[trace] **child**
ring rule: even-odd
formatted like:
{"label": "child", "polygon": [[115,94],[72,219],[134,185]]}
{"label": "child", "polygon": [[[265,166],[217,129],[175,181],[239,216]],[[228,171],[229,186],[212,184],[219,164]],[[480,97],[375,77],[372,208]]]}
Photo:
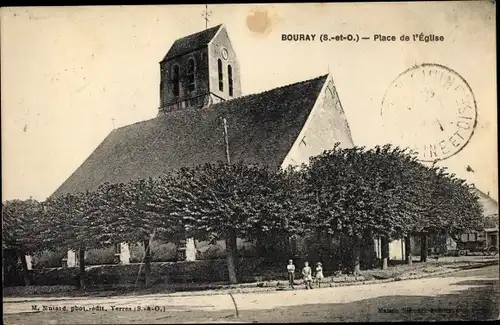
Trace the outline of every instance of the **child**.
{"label": "child", "polygon": [[309,268],[309,265],[307,261],[304,264],[304,269],[303,267],[302,273],[306,287],[306,289],[312,289],[312,271],[310,266]]}
{"label": "child", "polygon": [[293,260],[289,260],[288,262],[287,269],[289,283],[291,288],[294,289],[294,283],[295,265],[293,264]]}
{"label": "child", "polygon": [[316,281],[318,285],[319,288],[324,277],[323,273],[322,264],[321,262],[318,262],[316,268]]}

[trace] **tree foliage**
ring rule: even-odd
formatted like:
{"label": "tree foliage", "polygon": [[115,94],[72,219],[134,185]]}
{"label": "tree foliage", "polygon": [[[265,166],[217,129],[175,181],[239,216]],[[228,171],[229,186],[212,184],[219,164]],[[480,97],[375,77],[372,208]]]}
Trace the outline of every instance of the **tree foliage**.
{"label": "tree foliage", "polygon": [[43,204],[43,213],[44,225],[42,228],[42,234],[44,246],[50,248],[55,249],[63,247],[67,247],[76,250],[83,248],[101,248],[107,246],[108,242],[98,241],[96,234],[100,232],[101,228],[97,227],[96,216],[96,211],[98,208],[95,203],[98,194],[94,192],[84,192],[86,193],[69,194],[47,199]]}
{"label": "tree foliage", "polygon": [[362,147],[342,148],[337,144],[335,148],[311,159],[309,167],[308,193],[317,192],[317,199],[309,202],[317,206],[309,225],[316,228],[322,229],[330,234],[341,233],[360,238],[367,232],[380,236],[392,238],[401,238],[410,234],[445,232],[454,233],[477,227],[482,215],[482,209],[470,186],[453,174],[448,174],[444,168],[430,167],[420,164],[412,153],[390,145],[380,146],[367,150]]}
{"label": "tree foliage", "polygon": [[340,148],[337,144],[335,148],[311,159],[309,169],[308,192],[316,192],[316,200],[310,201],[317,206],[311,225],[326,232],[330,235],[343,234],[353,237],[362,238],[367,232],[382,236],[398,236],[408,231],[409,221],[412,217],[402,207],[404,200],[404,183],[402,183],[404,168],[400,158],[405,154],[397,148],[393,150],[388,146],[367,150],[361,147],[347,148]]}
{"label": "tree foliage", "polygon": [[31,199],[26,200],[15,200],[7,201],[2,203],[2,244],[3,248],[15,248],[23,251],[27,253],[32,253],[40,249],[41,239],[41,230],[43,223],[43,218],[41,218],[42,206],[38,201]]}
{"label": "tree foliage", "polygon": [[367,149],[363,147],[341,148],[338,143],[334,148],[310,159],[309,164],[282,170],[272,170],[264,166],[240,162],[235,164],[215,163],[186,168],[155,178],[141,179],[119,184],[104,183],[95,191],[65,195],[48,199],[41,203],[32,200],[22,201],[17,200],[4,202],[2,208],[4,232],[3,245],[16,245],[31,253],[39,249],[69,247],[73,249],[103,247],[123,242],[135,243],[147,240],[153,235],[165,240],[174,241],[187,237],[211,241],[216,239],[241,238],[250,240],[268,238],[279,240],[284,237],[297,235],[302,236],[311,235],[360,239],[375,235],[388,238],[401,238],[409,235],[443,232],[454,234],[481,227],[482,208],[472,186],[441,168],[421,164],[411,152],[388,145]]}
{"label": "tree foliage", "polygon": [[224,238],[229,230],[234,231],[239,238],[254,238],[259,231],[268,231],[273,225],[272,219],[268,219],[264,213],[266,205],[275,185],[273,177],[267,168],[255,165],[247,165],[240,163],[230,165],[222,163],[207,164],[191,168],[184,168],[179,171],[173,195],[178,203],[175,214],[184,224],[187,235],[203,240],[210,240]]}

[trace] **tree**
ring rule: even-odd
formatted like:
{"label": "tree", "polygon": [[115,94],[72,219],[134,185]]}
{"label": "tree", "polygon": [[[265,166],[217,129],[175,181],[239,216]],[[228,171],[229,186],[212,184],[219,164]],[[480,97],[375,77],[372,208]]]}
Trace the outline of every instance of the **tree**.
{"label": "tree", "polygon": [[41,229],[43,225],[43,221],[41,217],[42,206],[39,202],[33,199],[23,201],[19,200],[6,201],[2,203],[2,226],[3,230],[2,239],[2,243],[3,249],[10,248],[15,250],[22,264],[24,282],[27,287],[31,282],[25,255],[39,251],[41,248],[40,244],[41,240]]}
{"label": "tree", "polygon": [[133,180],[126,183],[112,184],[106,183],[98,188],[94,202],[96,209],[95,213],[98,231],[92,235],[97,241],[113,244],[118,244],[122,242],[133,243],[143,243],[145,251],[144,263],[145,285],[150,286],[151,260],[150,242],[154,236],[166,238],[173,237],[184,231],[181,223],[172,214],[172,202],[170,194],[170,176],[166,175],[160,179],[145,179]]}
{"label": "tree", "polygon": [[317,208],[312,208],[313,218],[309,224],[312,228],[330,235],[344,235],[351,239],[349,244],[353,249],[353,267],[354,273],[359,273],[361,242],[367,238],[371,239],[376,235],[388,238],[403,236],[409,228],[411,220],[410,216],[404,212],[402,191],[404,191],[403,186],[394,175],[400,173],[403,168],[399,160],[406,156],[406,151],[394,148],[389,145],[368,150],[363,147],[341,148],[338,143],[333,149],[329,150],[318,156],[311,158],[309,167],[308,192],[316,193],[316,199],[311,202]]}
{"label": "tree", "polygon": [[449,235],[455,238],[462,233],[473,231],[482,230],[484,225],[483,208],[479,202],[479,198],[476,193],[473,185],[467,184],[465,180],[457,178],[454,174],[448,174],[445,168],[441,168],[439,172],[436,189],[439,189],[434,194],[436,198],[440,198],[440,205],[443,210],[440,211],[443,225],[444,226],[435,233]]}
{"label": "tree", "polygon": [[421,261],[425,262],[427,257],[428,247],[428,237],[432,235],[449,234],[453,236],[459,233],[480,227],[480,222],[482,218],[482,208],[472,186],[467,184],[465,180],[459,179],[453,174],[449,174],[446,168],[438,167],[434,164],[430,166],[421,165],[416,169],[417,173],[414,177],[415,181],[413,188],[415,189],[411,203],[415,207],[414,212],[416,212],[412,233],[421,236]]}
{"label": "tree", "polygon": [[100,235],[103,231],[99,218],[98,207],[95,203],[99,195],[95,192],[86,192],[84,193],[68,194],[57,197],[47,199],[43,205],[44,225],[42,232],[44,246],[54,248],[67,247],[78,252],[79,260],[80,277],[79,284],[80,288],[84,289],[86,276],[85,269],[85,250],[88,248],[101,248],[111,245],[106,241],[98,240]]}
{"label": "tree", "polygon": [[285,169],[269,172],[265,186],[269,189],[264,200],[257,201],[255,206],[261,215],[258,230],[262,230],[256,237],[268,245],[265,250],[272,248],[273,256],[287,254],[292,255],[296,253],[293,241],[298,236],[307,236],[312,234],[311,230],[306,224],[311,221],[310,214],[310,209],[315,207],[309,204],[310,200],[315,199],[315,193],[306,191],[307,179],[307,170],[305,166],[291,166]]}
{"label": "tree", "polygon": [[222,162],[202,165],[192,168],[182,168],[176,176],[176,183],[174,187],[175,197],[178,204],[175,215],[179,216],[186,228],[186,235],[201,240],[224,239],[226,243],[227,259],[229,278],[231,283],[237,283],[236,264],[237,251],[236,242],[237,237],[246,239],[255,238],[262,232],[267,232],[270,228],[262,207],[267,205],[266,201],[273,190],[271,173],[267,168],[256,165],[246,165],[241,162],[229,165]]}
{"label": "tree", "polygon": [[489,215],[484,218],[483,228],[494,228],[499,226],[499,218],[498,214],[493,214],[495,215]]}

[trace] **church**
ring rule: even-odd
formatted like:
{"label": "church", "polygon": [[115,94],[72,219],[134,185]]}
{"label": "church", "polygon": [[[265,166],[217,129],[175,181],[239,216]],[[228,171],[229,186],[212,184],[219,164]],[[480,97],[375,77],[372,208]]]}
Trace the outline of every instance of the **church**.
{"label": "church", "polygon": [[[328,74],[255,94],[242,96],[240,69],[237,57],[225,26],[218,25],[175,41],[160,63],[160,82],[159,86],[160,104],[156,118],[139,122],[113,130],[83,163],[51,196],[95,190],[105,182],[114,183],[127,182],[133,179],[156,177],[173,170],[211,162],[224,161],[243,162],[264,164],[272,168],[283,168],[308,162],[309,158],[333,147],[337,141],[344,147],[353,147],[353,142],[349,126],[332,77]],[[195,260],[197,242],[187,239],[184,256],[188,260]],[[127,264],[130,256],[127,244],[122,244],[119,250],[121,263]],[[77,261],[74,251],[68,253],[68,266],[75,266]],[[225,133],[228,140],[226,146]]]}
{"label": "church", "polygon": [[[354,147],[348,122],[331,74],[326,74],[259,93],[242,96],[240,66],[225,25],[219,25],[176,40],[160,62],[159,106],[156,118],[139,122],[113,130],[83,163],[51,196],[55,196],[95,190],[103,183],[124,183],[134,179],[157,177],[172,170],[220,161],[255,163],[263,164],[273,168],[280,168],[307,163],[311,157],[333,147],[338,141],[342,147]],[[207,244],[188,239],[180,246],[184,260],[194,261]],[[400,239],[390,242],[389,255],[391,259],[404,259],[404,245]],[[122,264],[128,264],[131,260],[129,246],[124,243],[117,247],[116,259]],[[487,195],[481,196],[486,215],[498,210],[498,203]],[[68,251],[67,267],[74,267],[79,263],[75,252]],[[381,257],[380,239],[375,239],[373,247],[377,257]],[[238,239],[239,248],[247,243]],[[224,240],[216,244],[225,247]]]}

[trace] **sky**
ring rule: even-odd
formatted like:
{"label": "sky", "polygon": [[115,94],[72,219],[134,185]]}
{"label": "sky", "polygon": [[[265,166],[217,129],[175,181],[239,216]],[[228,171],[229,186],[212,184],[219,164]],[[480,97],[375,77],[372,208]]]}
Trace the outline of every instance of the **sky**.
{"label": "sky", "polygon": [[[477,125],[469,142],[460,152],[438,163],[498,200],[497,149],[496,57],[495,8],[491,2],[410,3],[287,4],[273,5],[210,5],[209,27],[223,23],[226,27],[240,64],[243,96],[330,73],[333,78],[356,145],[371,147],[380,144],[396,142],[397,131],[416,126],[412,117],[402,121],[396,126],[385,124],[381,113],[382,101],[393,80],[405,70],[423,63],[437,63],[456,71],[470,86],[477,105]],[[159,62],[176,39],[206,29],[202,15],[205,5],[153,6],[57,7],[1,8],[1,63],[2,200],[34,198],[42,201],[54,192],[83,162],[113,129],[156,117],[159,104]],[[347,33],[369,36],[370,40],[355,42],[319,42],[320,34],[334,35]],[[400,35],[420,34],[444,36],[444,42],[400,42]],[[282,34],[317,34],[315,41],[282,41]],[[396,36],[397,42],[373,42],[374,34]]]}

